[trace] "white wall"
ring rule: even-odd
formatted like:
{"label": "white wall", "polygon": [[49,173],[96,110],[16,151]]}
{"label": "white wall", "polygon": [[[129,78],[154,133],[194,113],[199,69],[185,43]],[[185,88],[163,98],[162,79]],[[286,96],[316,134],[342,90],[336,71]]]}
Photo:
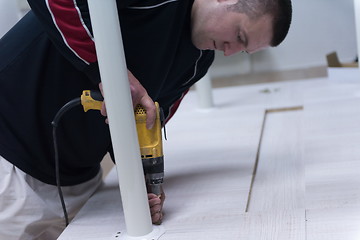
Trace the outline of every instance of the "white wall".
{"label": "white wall", "polygon": [[[268,71],[287,70],[305,68],[326,65],[325,55],[330,52],[337,51],[341,61],[352,61],[356,56],[357,52],[353,0],[292,0],[293,4],[293,22],[287,38],[280,47],[268,49],[250,56],[244,56],[247,54],[239,54],[231,58],[231,62],[220,54],[222,53],[217,54],[217,58],[214,65],[211,70],[212,77],[235,75],[241,73],[261,72]],[[241,61],[245,62],[240,65]]]}

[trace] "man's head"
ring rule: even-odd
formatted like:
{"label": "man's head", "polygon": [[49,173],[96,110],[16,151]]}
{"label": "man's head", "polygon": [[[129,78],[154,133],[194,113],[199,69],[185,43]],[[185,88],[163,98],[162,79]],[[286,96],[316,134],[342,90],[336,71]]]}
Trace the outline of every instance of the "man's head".
{"label": "man's head", "polygon": [[287,34],[290,26],[292,13],[291,0],[195,0],[192,10],[192,41],[195,46],[200,49],[210,49],[223,51],[226,56],[231,55],[240,51],[245,51],[251,53],[255,52],[270,46],[277,46],[283,41]]}

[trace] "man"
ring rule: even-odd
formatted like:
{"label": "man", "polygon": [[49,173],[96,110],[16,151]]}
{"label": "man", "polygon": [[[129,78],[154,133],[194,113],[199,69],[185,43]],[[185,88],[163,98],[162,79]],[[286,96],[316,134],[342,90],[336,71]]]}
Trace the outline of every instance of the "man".
{"label": "man", "polygon": [[[51,123],[55,115],[64,104],[79,96],[84,89],[99,89],[101,85],[87,4],[86,0],[28,0],[32,10],[0,40],[0,239],[55,239],[64,228],[62,208],[59,201],[56,185],[54,155]],[[226,56],[242,51],[252,53],[267,47],[279,45],[287,34],[291,20],[291,0],[216,0],[118,0],[118,7],[132,97],[134,105],[141,104],[148,110],[147,127],[152,128],[155,112],[154,101],[158,101],[164,110],[167,120],[171,118],[187,90],[206,73],[214,58],[214,50],[223,51]],[[109,131],[103,116],[96,112],[85,113],[75,108],[65,114],[59,124],[57,139],[59,148],[60,180],[70,220],[88,198],[97,190],[101,183],[100,161],[107,152],[112,152]],[[163,200],[150,193],[149,202],[154,223],[161,221]],[[105,106],[101,112],[106,115]]]}

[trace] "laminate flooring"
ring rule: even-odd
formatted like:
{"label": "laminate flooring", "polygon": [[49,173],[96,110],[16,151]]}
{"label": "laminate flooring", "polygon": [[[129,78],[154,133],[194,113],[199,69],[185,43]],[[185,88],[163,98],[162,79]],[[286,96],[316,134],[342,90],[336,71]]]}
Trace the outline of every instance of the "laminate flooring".
{"label": "laminate flooring", "polygon": [[[176,115],[167,125],[167,141],[164,141],[165,167],[165,181],[164,186],[167,197],[164,208],[165,215],[163,225],[166,231],[159,240],[236,240],[240,239],[253,240],[360,240],[360,72],[356,69],[329,69],[329,77],[309,80],[261,84],[216,89],[213,91],[215,104],[214,109],[197,109],[197,92],[191,91],[185,98]],[[125,228],[116,173],[114,168],[105,180],[105,186],[91,198],[59,238],[63,240],[72,239],[115,239],[116,232],[124,232]]]}

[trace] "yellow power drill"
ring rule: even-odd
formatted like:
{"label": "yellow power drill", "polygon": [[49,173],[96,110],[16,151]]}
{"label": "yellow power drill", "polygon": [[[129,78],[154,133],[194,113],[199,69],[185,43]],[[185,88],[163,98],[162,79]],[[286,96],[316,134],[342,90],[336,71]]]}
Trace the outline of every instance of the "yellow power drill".
{"label": "yellow power drill", "polygon": [[[164,118],[158,103],[155,101],[156,109],[156,118],[155,123],[152,129],[146,129],[146,110],[141,105],[137,105],[134,111],[135,118],[138,137],[140,149],[144,172],[148,192],[153,193],[160,197],[162,193],[162,185],[164,177],[164,161],[161,129]],[[100,92],[96,91],[84,90],[81,96],[81,103],[83,106],[85,112],[91,109],[96,110],[101,110],[102,106],[103,98]]]}

